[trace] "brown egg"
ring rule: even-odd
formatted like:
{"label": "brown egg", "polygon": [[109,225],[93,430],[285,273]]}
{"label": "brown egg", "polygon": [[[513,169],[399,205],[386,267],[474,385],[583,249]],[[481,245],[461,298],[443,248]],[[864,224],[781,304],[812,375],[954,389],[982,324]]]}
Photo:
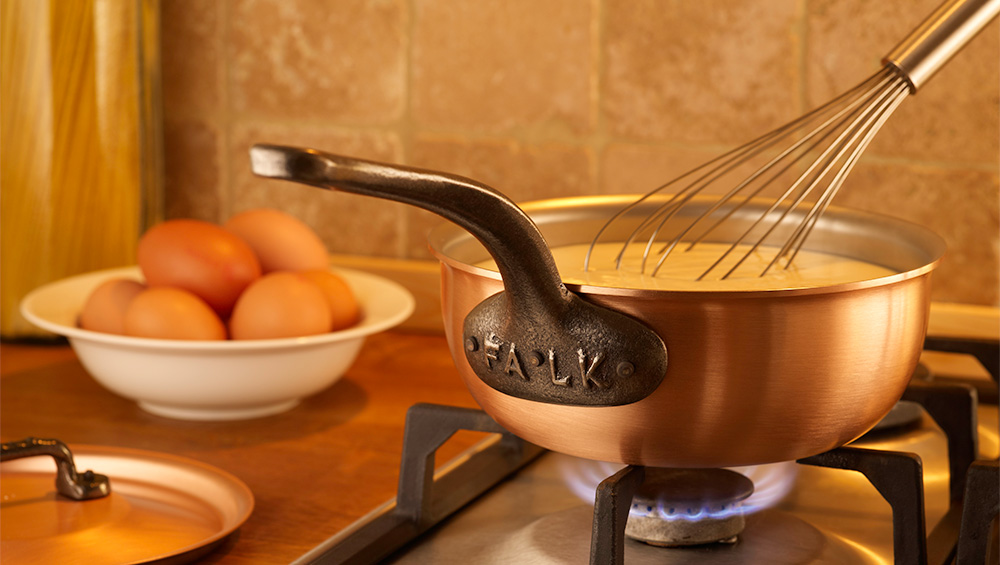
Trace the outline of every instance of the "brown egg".
{"label": "brown egg", "polygon": [[92,291],[85,302],[79,317],[79,323],[80,327],[87,330],[117,334],[125,334],[124,323],[125,313],[132,300],[140,293],[145,290],[146,286],[137,281],[129,279],[111,279],[103,282]]}
{"label": "brown egg", "polygon": [[279,210],[264,208],[245,211],[233,216],[224,224],[224,228],[235,234],[247,242],[257,255],[264,273],[279,271],[301,271],[327,268],[329,261],[328,251],[319,236],[307,225],[297,218]]}
{"label": "brown egg", "polygon": [[360,306],[352,290],[343,278],[327,270],[302,271],[301,275],[313,282],[322,290],[331,310],[332,325],[331,329],[335,331],[348,328],[358,323],[361,318]]}
{"label": "brown egg", "polygon": [[134,298],[126,311],[124,321],[125,334],[130,336],[166,339],[193,340],[226,340],[226,329],[222,321],[206,302],[194,294],[183,289],[171,287],[152,287],[142,292]]}
{"label": "brown egg", "polygon": [[227,317],[241,292],[261,274],[260,264],[252,249],[241,238],[217,225],[197,220],[179,219],[164,222],[148,230],[140,239],[137,251],[138,263],[150,287],[170,286],[185,289],[201,298],[222,317]]}
{"label": "brown egg", "polygon": [[288,272],[277,272],[265,275],[250,285],[240,297],[234,308],[229,323],[230,334],[233,339],[268,339],[305,336],[329,332],[331,327],[331,313],[325,297],[319,287],[300,273]]}

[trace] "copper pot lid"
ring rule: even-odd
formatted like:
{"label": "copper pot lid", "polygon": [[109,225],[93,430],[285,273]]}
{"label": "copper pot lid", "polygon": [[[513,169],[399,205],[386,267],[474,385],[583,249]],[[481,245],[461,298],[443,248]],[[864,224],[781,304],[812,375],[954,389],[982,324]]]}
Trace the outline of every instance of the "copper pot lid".
{"label": "copper pot lid", "polygon": [[58,494],[54,482],[56,467],[49,457],[33,457],[4,461],[0,466],[0,524],[0,551],[6,563],[57,563],[69,561],[91,563],[181,563],[193,560],[212,550],[246,521],[255,505],[250,488],[233,475],[207,464],[174,455],[116,447],[74,445],[72,454],[77,468],[92,470],[110,478],[111,491],[108,495],[80,501]]}

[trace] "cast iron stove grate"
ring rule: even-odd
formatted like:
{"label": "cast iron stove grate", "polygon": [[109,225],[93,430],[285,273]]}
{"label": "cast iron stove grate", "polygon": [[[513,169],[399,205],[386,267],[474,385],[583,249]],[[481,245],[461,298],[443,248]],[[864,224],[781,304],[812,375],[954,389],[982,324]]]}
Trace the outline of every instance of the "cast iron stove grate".
{"label": "cast iron stove grate", "polygon": [[[368,564],[382,561],[542,454],[544,450],[513,436],[480,410],[419,403],[408,410],[397,496],[349,528],[331,537],[295,562],[305,564]],[[930,534],[926,532],[921,458],[911,453],[846,446],[797,461],[801,464],[861,472],[891,506],[893,519],[893,556],[896,564],[969,565],[985,563],[989,552],[990,530],[1000,510],[1000,467],[996,460],[978,460],[977,391],[968,385],[913,381],[902,399],[920,404],[947,436],[950,508]],[[625,527],[633,495],[646,475],[644,466],[627,466],[598,485],[589,563],[619,565],[624,563]],[[435,451],[459,429],[498,434],[491,443],[462,460],[449,464],[434,478]],[[1000,346],[996,341],[927,339],[927,349],[975,355],[997,381]]]}

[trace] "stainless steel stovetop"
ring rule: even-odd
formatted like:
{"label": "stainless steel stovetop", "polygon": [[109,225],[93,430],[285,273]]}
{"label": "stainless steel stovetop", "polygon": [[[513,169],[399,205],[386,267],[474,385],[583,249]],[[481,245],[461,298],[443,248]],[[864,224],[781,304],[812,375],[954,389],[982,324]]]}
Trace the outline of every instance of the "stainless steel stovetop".
{"label": "stainless steel stovetop", "polygon": [[[745,530],[736,544],[691,548],[663,549],[632,541],[626,542],[625,562],[629,564],[658,563],[787,564],[820,563],[842,564],[893,563],[893,534],[891,509],[871,484],[858,472],[783,463],[752,469],[758,494],[761,490],[760,480],[792,480],[790,491],[773,507],[748,515]],[[389,561],[396,564],[461,563],[581,564],[588,563],[594,502],[583,501],[566,481],[589,477],[591,490],[617,467],[548,452]],[[948,466],[944,436],[925,414],[918,428],[893,436],[854,442],[853,446],[915,452],[923,459],[927,527],[930,531],[949,508]],[[980,454],[986,458],[998,456],[997,406],[985,406],[979,410]]]}
{"label": "stainless steel stovetop", "polygon": [[[524,460],[533,460],[439,523],[436,517],[415,532],[411,523],[392,519],[391,514],[419,514],[413,523],[421,524],[429,514],[446,515],[457,500],[474,496],[463,492],[470,478],[503,473],[496,459],[476,462],[479,455],[498,446],[502,436],[491,436],[437,471],[437,476],[457,479],[450,483],[439,480],[434,487],[438,498],[417,510],[408,494],[402,502],[391,500],[300,559],[301,563],[365,563],[374,561],[397,564],[462,563],[576,564],[589,562],[594,515],[594,490],[599,483],[622,466],[585,460],[554,453],[528,454]],[[893,510],[868,479],[859,472],[786,462],[738,470],[755,481],[755,494],[744,503],[755,510],[746,516],[746,526],[736,543],[665,549],[630,540],[625,541],[625,564],[647,563],[670,564],[721,563],[725,564],[894,563]],[[913,424],[868,435],[852,443],[852,447],[914,453],[922,460],[926,530],[930,533],[950,509],[948,444],[944,433],[925,412]],[[998,410],[995,403],[977,405],[979,459],[996,459],[1000,453]],[[415,540],[387,558],[371,559],[371,554],[353,547],[359,537],[377,546],[397,537]],[[433,469],[433,459],[428,467],[422,462],[411,468]]]}

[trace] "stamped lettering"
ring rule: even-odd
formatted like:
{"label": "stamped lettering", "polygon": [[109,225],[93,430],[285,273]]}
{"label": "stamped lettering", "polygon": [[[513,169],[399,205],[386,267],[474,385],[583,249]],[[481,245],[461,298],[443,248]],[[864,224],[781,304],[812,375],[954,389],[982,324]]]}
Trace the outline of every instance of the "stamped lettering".
{"label": "stamped lettering", "polygon": [[[450,341],[458,336],[448,336],[452,353],[465,358],[460,365],[464,378],[475,377],[484,385],[510,398],[535,402],[571,406],[620,406],[636,402],[651,395],[666,377],[667,357],[666,346],[660,336],[640,321],[576,298],[566,289],[560,289],[559,296],[546,296],[543,304],[534,304],[529,293],[522,289],[517,293],[499,292],[485,299],[469,311],[462,323],[460,342]],[[528,307],[520,303],[522,299],[529,302]]]}
{"label": "stamped lettering", "polygon": [[509,375],[516,374],[525,380],[529,379],[522,369],[516,353],[516,347],[514,343],[511,343],[510,349],[509,349],[505,366],[505,372]]}
{"label": "stamped lettering", "polygon": [[[578,387],[591,390],[603,390],[611,388],[613,383],[602,377],[600,369],[604,363],[606,357],[600,350],[591,355],[582,348],[576,350],[576,362],[571,362],[560,365],[559,356],[554,348],[543,349],[544,353],[529,349],[524,353],[515,342],[506,343],[494,333],[488,333],[482,341],[482,348],[487,370],[493,371],[499,370],[508,376],[515,376],[526,381],[530,380],[533,373],[559,387]],[[523,355],[527,355],[528,365],[521,364]],[[618,376],[629,376],[620,370]]]}
{"label": "stamped lettering", "polygon": [[557,373],[556,362],[556,355],[554,350],[550,349],[548,352],[548,364],[550,372],[550,377],[551,381],[554,385],[567,387],[571,386],[572,375],[563,376],[559,376]]}
{"label": "stamped lettering", "polygon": [[579,366],[582,384],[586,388],[590,388],[594,386],[598,388],[605,389],[609,387],[611,383],[605,383],[598,380],[593,376],[594,371],[604,359],[600,351],[595,355],[588,368],[586,364],[586,355],[583,349],[578,349]]}
{"label": "stamped lettering", "polygon": [[498,360],[500,349],[502,345],[502,342],[496,334],[490,333],[484,340],[483,348],[487,366],[489,369],[493,369],[493,362]]}

